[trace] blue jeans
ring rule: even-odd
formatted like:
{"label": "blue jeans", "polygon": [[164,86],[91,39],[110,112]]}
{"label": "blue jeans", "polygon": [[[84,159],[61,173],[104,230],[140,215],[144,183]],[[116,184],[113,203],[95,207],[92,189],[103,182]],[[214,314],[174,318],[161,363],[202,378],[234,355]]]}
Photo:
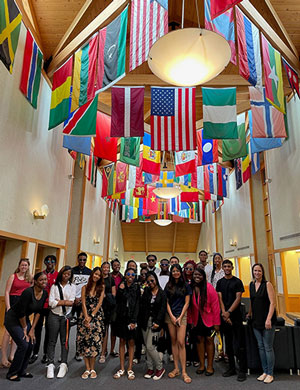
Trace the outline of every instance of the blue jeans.
{"label": "blue jeans", "polygon": [[262,330],[253,328],[254,333],[257,340],[260,358],[263,370],[263,372],[269,375],[273,376],[273,372],[275,360],[274,350],[273,349],[273,345],[275,333],[275,328],[274,326],[270,329],[264,329]]}

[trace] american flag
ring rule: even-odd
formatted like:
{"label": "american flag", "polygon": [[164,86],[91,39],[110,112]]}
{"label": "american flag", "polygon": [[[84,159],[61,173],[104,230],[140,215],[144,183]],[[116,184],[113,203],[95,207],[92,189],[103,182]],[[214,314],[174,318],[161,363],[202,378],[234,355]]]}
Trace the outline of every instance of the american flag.
{"label": "american flag", "polygon": [[131,14],[130,37],[130,48],[129,71],[131,71],[147,60],[149,51],[152,46],[159,38],[168,33],[168,10],[164,8],[156,1],[151,2],[148,0],[133,0],[131,4]]}
{"label": "american flag", "polygon": [[151,87],[151,147],[153,150],[170,151],[183,151],[194,150],[197,148],[196,135],[196,118],[195,95],[195,88],[167,88]]}

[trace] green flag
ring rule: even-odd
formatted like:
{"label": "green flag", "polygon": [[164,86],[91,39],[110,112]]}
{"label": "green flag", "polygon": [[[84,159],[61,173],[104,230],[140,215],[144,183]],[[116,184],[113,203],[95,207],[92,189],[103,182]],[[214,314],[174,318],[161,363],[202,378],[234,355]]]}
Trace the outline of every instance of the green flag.
{"label": "green flag", "polygon": [[140,158],[140,142],[141,138],[139,137],[122,138],[121,137],[120,157],[120,161],[121,161],[128,164],[129,165],[139,166]]}
{"label": "green flag", "polygon": [[245,113],[241,113],[237,118],[238,132],[238,139],[227,140],[223,140],[222,145],[222,158],[223,162],[227,161],[241,157],[243,157],[247,155],[246,137],[245,128]]}

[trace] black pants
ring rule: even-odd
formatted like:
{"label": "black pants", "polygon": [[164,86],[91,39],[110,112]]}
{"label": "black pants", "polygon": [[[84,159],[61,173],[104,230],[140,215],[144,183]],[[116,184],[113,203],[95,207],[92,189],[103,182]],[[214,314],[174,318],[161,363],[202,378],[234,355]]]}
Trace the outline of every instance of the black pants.
{"label": "black pants", "polygon": [[[30,339],[28,343],[24,338],[24,333],[21,325],[18,319],[12,318],[8,312],[6,315],[4,325],[10,335],[17,346],[17,349],[15,353],[13,361],[8,371],[7,376],[9,378],[15,375],[19,376],[25,374],[26,370],[33,347]],[[27,335],[31,327],[29,320],[27,322]]]}
{"label": "black pants", "polygon": [[43,309],[40,314],[40,317],[36,326],[35,331],[36,342],[33,348],[33,354],[36,355],[39,353],[42,332],[44,321],[45,318],[45,334],[43,348],[43,355],[47,354],[47,351],[49,339],[48,318],[50,312],[50,308],[43,308]]}
{"label": "black pants", "polygon": [[49,341],[48,346],[47,353],[49,360],[49,364],[54,364],[55,347],[57,342],[58,336],[60,336],[61,352],[61,363],[67,363],[68,353],[69,347],[67,342],[66,344],[67,336],[67,323],[65,317],[54,314],[50,312],[48,320],[49,330]]}
{"label": "black pants", "polygon": [[[72,309],[72,316],[75,316],[76,313],[76,318],[78,319],[82,311],[82,305],[81,303],[78,305],[73,304]],[[77,353],[77,342],[76,344],[76,355]]]}
{"label": "black pants", "polygon": [[222,320],[222,329],[224,333],[225,339],[226,353],[228,357],[229,361],[229,366],[231,369],[235,369],[235,361],[234,356],[236,356],[238,360],[239,368],[240,372],[246,373],[247,369],[246,353],[245,346],[245,335],[243,326],[242,321],[233,321],[232,326]]}

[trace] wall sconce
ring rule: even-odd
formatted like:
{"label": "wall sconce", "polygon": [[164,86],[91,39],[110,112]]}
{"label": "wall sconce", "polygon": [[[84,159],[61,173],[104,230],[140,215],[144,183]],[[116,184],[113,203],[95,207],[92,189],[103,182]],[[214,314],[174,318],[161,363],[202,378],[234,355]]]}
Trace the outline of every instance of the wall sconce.
{"label": "wall sconce", "polygon": [[272,179],[270,178],[266,178],[265,180],[265,184],[271,184],[272,183]]}
{"label": "wall sconce", "polygon": [[237,246],[237,242],[231,239],[230,240],[230,246]]}
{"label": "wall sconce", "polygon": [[94,237],[93,243],[96,245],[100,244],[100,238],[96,239]]}
{"label": "wall sconce", "polygon": [[32,212],[34,219],[45,219],[47,217],[49,213],[49,209],[47,205],[45,204],[41,206],[41,212],[40,212],[36,209],[35,208]]}

